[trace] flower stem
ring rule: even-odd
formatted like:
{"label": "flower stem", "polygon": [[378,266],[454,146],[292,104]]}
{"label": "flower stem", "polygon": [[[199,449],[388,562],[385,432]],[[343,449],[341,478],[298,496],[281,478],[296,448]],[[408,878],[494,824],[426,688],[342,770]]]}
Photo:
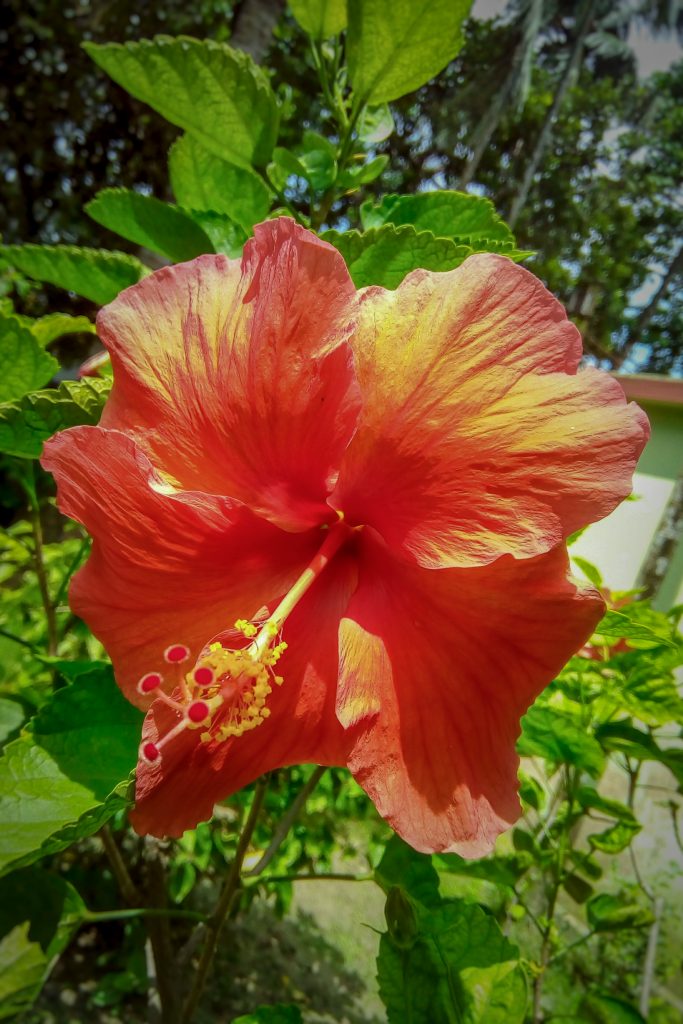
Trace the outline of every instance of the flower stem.
{"label": "flower stem", "polygon": [[55,611],[55,606],[50,597],[47,575],[44,558],[44,543],[40,507],[34,486],[25,488],[29,499],[29,508],[33,539],[33,558],[41,599],[45,613],[47,630],[47,653],[51,656],[56,655],[58,643],[57,625]]}
{"label": "flower stem", "polygon": [[180,1024],[191,1024],[197,1007],[207,981],[222,927],[232,907],[240,885],[242,865],[262,807],[269,779],[265,777],[258,781],[254,797],[247,820],[240,836],[232,864],[217,906],[206,924],[206,938],[192,988],[185,1003]]}

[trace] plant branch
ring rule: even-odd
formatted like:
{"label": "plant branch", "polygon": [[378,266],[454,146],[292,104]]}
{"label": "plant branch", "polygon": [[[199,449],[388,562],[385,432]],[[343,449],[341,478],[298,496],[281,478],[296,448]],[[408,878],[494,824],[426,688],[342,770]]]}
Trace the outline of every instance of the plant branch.
{"label": "plant branch", "polygon": [[142,902],[142,898],[129,873],[118,846],[110,829],[109,825],[104,825],[100,831],[99,836],[102,842],[114,876],[125,902],[131,905]]}
{"label": "plant branch", "polygon": [[27,490],[29,501],[29,511],[33,537],[33,558],[42,602],[45,613],[47,630],[47,651],[50,656],[56,655],[58,643],[57,625],[55,611],[55,606],[50,597],[47,575],[44,558],[44,544],[40,508],[35,491]]}
{"label": "plant branch", "polygon": [[276,826],[271,841],[269,845],[256,865],[245,873],[245,877],[252,877],[260,875],[269,865],[286,837],[293,823],[303,809],[308,798],[326,770],[326,766],[318,766],[307,781],[301,788],[294,800]]}
{"label": "plant branch", "polygon": [[248,817],[240,836],[234,858],[218,904],[206,924],[206,936],[202,953],[192,988],[185,1003],[180,1024],[191,1024],[206,983],[215,953],[220,932],[231,909],[240,885],[242,865],[262,807],[268,783],[267,777],[258,781]]}

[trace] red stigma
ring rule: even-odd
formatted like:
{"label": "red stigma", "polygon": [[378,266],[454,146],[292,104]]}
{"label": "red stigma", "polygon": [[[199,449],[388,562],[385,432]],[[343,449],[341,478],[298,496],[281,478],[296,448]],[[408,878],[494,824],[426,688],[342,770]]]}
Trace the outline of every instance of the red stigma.
{"label": "red stigma", "polygon": [[141,677],[137,685],[138,691],[142,694],[147,694],[155,690],[161,685],[163,678],[159,672],[150,672]]}
{"label": "red stigma", "polygon": [[210,708],[206,702],[199,700],[190,704],[187,710],[187,718],[194,724],[199,724],[205,721],[208,717],[210,713]]}
{"label": "red stigma", "polygon": [[215,678],[213,670],[207,666],[200,666],[193,671],[193,678],[195,683],[200,686],[208,686],[212,684]]}
{"label": "red stigma", "polygon": [[156,744],[150,741],[143,744],[141,748],[141,754],[144,759],[149,762],[154,762],[160,757],[160,752]]}
{"label": "red stigma", "polygon": [[164,657],[167,662],[173,664],[178,664],[184,662],[190,656],[190,651],[188,647],[182,644],[173,644],[164,650]]}

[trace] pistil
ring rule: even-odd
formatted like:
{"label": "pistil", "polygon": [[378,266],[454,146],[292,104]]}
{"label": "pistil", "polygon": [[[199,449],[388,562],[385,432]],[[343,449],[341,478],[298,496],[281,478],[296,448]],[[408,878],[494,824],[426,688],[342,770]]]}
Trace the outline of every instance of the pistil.
{"label": "pistil", "polygon": [[338,513],[338,521],[326,529],[327,535],[318,552],[266,620],[258,624],[244,619],[237,620],[231,632],[231,639],[242,646],[228,647],[217,641],[206,644],[188,673],[184,667],[192,654],[183,643],[171,644],[164,652],[164,660],[175,674],[173,695],[169,696],[162,688],[164,680],[162,673],[155,671],[147,672],[138,683],[139,693],[153,695],[178,713],[178,722],[156,742],[146,740],[140,746],[140,758],[150,764],[159,762],[163,749],[186,729],[203,728],[200,739],[205,742],[237,737],[261,724],[269,717],[270,711],[266,704],[273,685],[280,686],[284,680],[273,669],[288,645],[281,639],[283,626],[291,613],[353,532],[344,522],[342,513]]}

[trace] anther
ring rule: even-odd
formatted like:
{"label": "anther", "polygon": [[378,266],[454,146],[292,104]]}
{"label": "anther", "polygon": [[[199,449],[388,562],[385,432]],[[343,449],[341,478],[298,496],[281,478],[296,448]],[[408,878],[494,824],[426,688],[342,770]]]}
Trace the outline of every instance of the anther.
{"label": "anther", "polygon": [[157,761],[160,755],[160,751],[156,744],[150,741],[141,744],[140,751],[141,758],[148,763],[153,763]]}
{"label": "anther", "polygon": [[187,660],[190,655],[190,651],[188,647],[182,644],[173,644],[165,649],[164,654],[164,659],[171,664],[179,664]]}
{"label": "anther", "polygon": [[147,695],[157,689],[163,683],[163,678],[159,672],[149,672],[142,676],[137,685],[138,692],[143,695]]}
{"label": "anther", "polygon": [[201,665],[194,669],[192,676],[193,679],[196,684],[203,687],[209,686],[215,681],[215,673],[210,667]]}
{"label": "anther", "polygon": [[186,712],[187,717],[190,722],[196,725],[204,723],[208,718],[210,714],[210,707],[205,701],[199,700],[189,705]]}

